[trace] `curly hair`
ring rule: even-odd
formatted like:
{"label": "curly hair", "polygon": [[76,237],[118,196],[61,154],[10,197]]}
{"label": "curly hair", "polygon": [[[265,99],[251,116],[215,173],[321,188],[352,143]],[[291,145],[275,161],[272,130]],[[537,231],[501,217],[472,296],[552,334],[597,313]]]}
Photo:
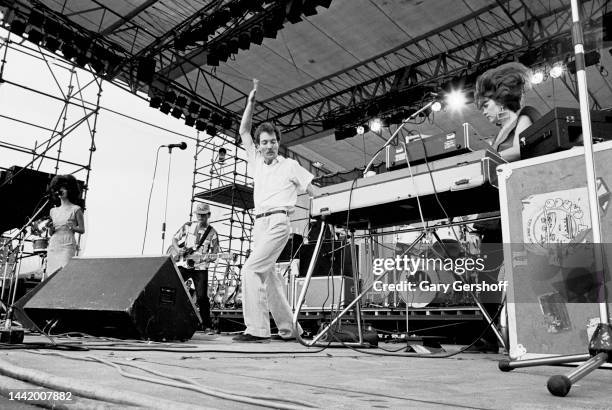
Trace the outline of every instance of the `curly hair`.
{"label": "curly hair", "polygon": [[281,141],[281,131],[277,126],[270,122],[264,122],[257,127],[254,135],[256,143],[259,144],[260,142],[260,137],[261,133],[266,132],[270,134],[274,134],[279,145]]}
{"label": "curly hair", "polygon": [[515,112],[521,108],[521,101],[530,84],[529,77],[529,69],[520,63],[510,62],[484,72],[476,81],[474,98],[479,109],[482,107],[486,99],[491,99],[507,108]]}
{"label": "curly hair", "polygon": [[81,192],[79,187],[78,182],[74,176],[69,174],[64,175],[56,175],[51,181],[48,189],[52,192],[57,191],[62,187],[66,188],[67,192],[67,196],[70,201],[71,202],[76,205],[82,206],[81,196]]}

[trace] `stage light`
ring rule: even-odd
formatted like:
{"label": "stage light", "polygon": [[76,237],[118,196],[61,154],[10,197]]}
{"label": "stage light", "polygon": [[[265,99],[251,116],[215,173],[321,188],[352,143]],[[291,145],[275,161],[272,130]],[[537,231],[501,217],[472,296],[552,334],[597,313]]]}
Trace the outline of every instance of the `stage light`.
{"label": "stage light", "polygon": [[335,132],[335,140],[343,140],[345,139],[354,137],[357,133],[356,127],[349,127],[347,128],[336,129]]}
{"label": "stage light", "polygon": [[226,48],[229,54],[235,54],[238,52],[239,48],[239,40],[236,38],[232,38],[228,40],[227,44],[227,48]]}
{"label": "stage light", "polygon": [[47,36],[58,37],[60,29],[60,26],[58,22],[51,20],[46,20],[45,23],[45,33]]}
{"label": "stage light", "polygon": [[380,118],[376,118],[372,120],[371,120],[369,124],[369,126],[370,130],[377,133],[381,131],[383,126],[382,121]]}
{"label": "stage light", "polygon": [[47,37],[46,41],[45,42],[45,46],[48,50],[52,52],[56,52],[60,45],[60,43],[58,39],[54,37]]}
{"label": "stage light", "polygon": [[218,113],[214,112],[211,116],[211,121],[215,126],[220,125],[221,125],[222,121],[222,116]]}
{"label": "stage light", "polygon": [[531,83],[534,84],[539,84],[543,82],[545,78],[545,76],[544,71],[540,70],[536,70],[533,74],[531,78]]}
{"label": "stage light", "polygon": [[22,37],[26,27],[26,22],[22,20],[14,19],[16,20],[13,20],[10,26],[10,31],[15,34],[21,37]]}
{"label": "stage light", "polygon": [[193,101],[191,102],[190,102],[188,110],[190,114],[196,114],[198,113],[200,109],[200,105],[197,102]]}
{"label": "stage light", "polygon": [[170,103],[166,102],[163,102],[160,107],[160,111],[163,113],[167,115],[170,111],[172,107],[171,107]]}
{"label": "stage light", "polygon": [[174,107],[171,113],[171,115],[175,118],[180,119],[183,113],[182,109],[179,107]]}
{"label": "stage light", "polygon": [[85,66],[89,61],[85,52],[80,52],[79,54],[78,52],[75,58],[75,62],[79,67],[84,68]]}
{"label": "stage light", "polygon": [[228,59],[230,55],[229,49],[229,45],[225,42],[223,42],[216,48],[215,53],[217,56],[219,61],[221,61],[226,62]]}
{"label": "stage light", "polygon": [[263,26],[263,36],[266,38],[272,38],[272,39],[276,38],[278,30],[283,27],[282,26],[282,22],[278,22],[275,18],[271,17],[265,19]]}
{"label": "stage light", "polygon": [[210,66],[219,66],[219,57],[211,50],[209,50],[207,56],[207,62],[206,64]]}
{"label": "stage light", "polygon": [[137,80],[146,84],[150,84],[153,82],[156,68],[156,62],[154,57],[142,57],[138,59],[136,78]]}
{"label": "stage light", "polygon": [[187,46],[189,42],[186,37],[187,36],[181,35],[183,36],[179,36],[174,39],[174,48],[178,51],[185,51]]}
{"label": "stage light", "polygon": [[112,52],[108,54],[107,59],[107,69],[106,67],[107,72],[113,72],[116,68],[122,62],[123,58]]}
{"label": "stage light", "polygon": [[[585,68],[593,65],[599,64],[601,57],[599,51],[592,51],[585,53],[584,57],[585,61]],[[576,66],[575,61],[572,61],[567,64],[566,68],[568,72],[572,74],[576,74]]]}
{"label": "stage light", "polygon": [[232,118],[228,116],[224,117],[223,116],[222,124],[221,124],[223,128],[227,130],[231,130],[234,124],[234,122]]}
{"label": "stage light", "polygon": [[249,33],[244,32],[239,34],[238,39],[239,48],[243,50],[247,50],[250,48],[251,38],[249,34]]}
{"label": "stage light", "polygon": [[300,16],[302,12],[302,0],[290,0],[286,6],[286,18],[290,23],[295,24],[303,20]]}
{"label": "stage light", "polygon": [[218,10],[215,14],[216,20],[218,26],[223,26],[227,24],[231,19],[232,15],[231,11],[229,7],[222,7],[222,8]]}
{"label": "stage light", "polygon": [[175,92],[171,91],[167,91],[165,94],[165,101],[171,104],[173,104],[175,101],[177,96]]}
{"label": "stage light", "polygon": [[158,108],[161,106],[162,102],[162,98],[159,96],[154,96],[150,98],[149,106],[152,108]]}
{"label": "stage light", "polygon": [[45,18],[43,14],[40,11],[36,10],[32,10],[32,11],[28,19],[28,23],[33,26],[35,26],[39,28],[43,26]]}
{"label": "stage light", "polygon": [[359,135],[363,135],[365,132],[365,128],[362,126],[358,126],[356,129],[357,134]]}
{"label": "stage light", "polygon": [[258,26],[252,28],[250,34],[251,40],[254,44],[259,45],[263,44],[262,43],[264,38],[264,34],[262,28]]}
{"label": "stage light", "polygon": [[97,74],[101,75],[104,73],[105,69],[105,62],[99,59],[93,59],[93,57],[90,63],[90,64],[93,69]]}
{"label": "stage light", "polygon": [[324,130],[336,128],[336,122],[335,118],[324,118],[322,121],[322,127]]}
{"label": "stage light", "polygon": [[42,42],[43,38],[43,36],[42,32],[37,29],[31,29],[28,34],[28,40],[32,43],[38,45]]}
{"label": "stage light", "polygon": [[201,107],[199,111],[199,118],[204,119],[208,119],[210,116],[210,110],[204,107]]}
{"label": "stage light", "polygon": [[196,118],[190,115],[185,117],[185,125],[190,127],[194,126],[196,120],[194,119]]}
{"label": "stage light", "polygon": [[214,136],[217,134],[217,130],[215,126],[209,124],[209,125],[206,126],[206,133],[210,136]]}
{"label": "stage light", "polygon": [[177,97],[175,104],[176,106],[181,108],[185,107],[186,103],[187,103],[187,99],[185,96],[181,95]]}
{"label": "stage light", "polygon": [[442,110],[442,106],[441,102],[437,101],[436,101],[432,104],[431,109],[434,112],[438,112]]}
{"label": "stage light", "polygon": [[[452,111],[458,111],[462,110],[465,106],[467,101],[466,97],[462,91],[457,90],[453,90],[447,94],[445,98],[445,101],[448,107]],[[432,105],[432,110],[434,109]]]}
{"label": "stage light", "polygon": [[195,124],[196,129],[201,132],[205,130],[207,125],[205,121],[199,120],[197,120]]}
{"label": "stage light", "polygon": [[555,63],[552,68],[551,68],[549,73],[552,78],[558,78],[562,76],[565,69],[563,63]]}
{"label": "stage light", "polygon": [[69,61],[73,59],[76,55],[76,49],[71,45],[73,44],[69,43],[66,42],[62,45],[61,50],[63,55],[65,59]]}

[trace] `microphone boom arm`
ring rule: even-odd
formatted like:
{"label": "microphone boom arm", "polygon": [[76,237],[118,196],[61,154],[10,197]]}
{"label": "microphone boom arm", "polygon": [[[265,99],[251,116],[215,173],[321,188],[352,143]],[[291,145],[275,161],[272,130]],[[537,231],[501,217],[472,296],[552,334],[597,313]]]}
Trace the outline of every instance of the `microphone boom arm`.
{"label": "microphone boom arm", "polygon": [[412,114],[406,119],[405,119],[397,129],[390,137],[380,149],[375,153],[370,161],[365,168],[363,172],[363,176],[365,176],[369,170],[378,155],[384,148],[388,146],[398,133],[407,123],[407,122],[426,110],[432,106],[437,100],[434,99],[418,110]]}

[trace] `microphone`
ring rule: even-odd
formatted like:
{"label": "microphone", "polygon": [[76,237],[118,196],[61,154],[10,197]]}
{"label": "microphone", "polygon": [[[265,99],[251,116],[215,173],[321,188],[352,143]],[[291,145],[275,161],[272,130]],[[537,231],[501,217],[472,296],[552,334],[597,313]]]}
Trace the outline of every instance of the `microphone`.
{"label": "microphone", "polygon": [[187,144],[184,142],[183,142],[176,144],[162,145],[162,147],[167,147],[170,149],[174,148],[178,148],[182,150],[184,150],[187,148]]}

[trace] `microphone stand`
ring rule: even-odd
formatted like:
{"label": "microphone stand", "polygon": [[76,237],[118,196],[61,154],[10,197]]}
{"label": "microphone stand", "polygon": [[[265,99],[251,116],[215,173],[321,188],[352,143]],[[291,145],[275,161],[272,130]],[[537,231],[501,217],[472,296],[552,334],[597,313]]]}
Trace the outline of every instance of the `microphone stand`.
{"label": "microphone stand", "polygon": [[563,397],[567,395],[574,384],[598,368],[605,363],[612,363],[612,328],[608,314],[605,276],[609,273],[604,270],[604,253],[600,220],[599,200],[597,190],[593,148],[588,90],[587,85],[582,28],[580,21],[578,0],[571,0],[572,32],[576,66],[576,75],[580,108],[582,131],[584,138],[584,154],[589,207],[593,237],[595,271],[601,281],[600,293],[598,294],[599,316],[600,321],[589,342],[588,353],[571,355],[554,356],[545,358],[512,361],[508,360],[499,361],[499,369],[506,372],[518,368],[545,365],[554,365],[572,363],[584,361],[580,366],[565,375],[554,375],[548,379],[547,386],[549,392],[555,396]]}
{"label": "microphone stand", "polygon": [[[0,343],[6,343],[17,344],[23,342],[24,334],[23,328],[13,327],[12,325],[13,307],[16,299],[18,280],[18,275],[21,265],[22,257],[20,257],[18,264],[15,269],[12,278],[13,291],[9,303],[9,307],[7,311],[4,326],[0,331]],[[19,253],[23,253],[23,248],[25,237],[24,232],[50,202],[50,198],[48,195],[44,202],[35,212],[30,218],[19,230],[16,234],[14,234],[4,246],[21,236],[19,240],[19,244],[15,250],[19,249]],[[4,277],[2,283],[2,293],[3,293],[6,276]]]}
{"label": "microphone stand", "polygon": [[172,150],[174,147],[168,145],[169,155],[168,168],[167,177],[164,212],[164,219],[162,225],[162,235],[161,233],[162,240],[162,244],[161,253],[164,254],[165,252],[164,247],[165,249],[165,235],[166,231],[167,213],[168,201],[169,191],[169,187],[171,171],[172,155]]}
{"label": "microphone stand", "polygon": [[425,111],[431,107],[438,99],[434,99],[428,103],[417,111],[412,114],[405,120],[404,120],[396,130],[389,138],[381,148],[374,154],[372,158],[364,169],[363,174],[365,176],[369,170],[373,163],[376,158],[381,151],[390,144],[399,132],[409,121],[415,118],[421,113]]}

